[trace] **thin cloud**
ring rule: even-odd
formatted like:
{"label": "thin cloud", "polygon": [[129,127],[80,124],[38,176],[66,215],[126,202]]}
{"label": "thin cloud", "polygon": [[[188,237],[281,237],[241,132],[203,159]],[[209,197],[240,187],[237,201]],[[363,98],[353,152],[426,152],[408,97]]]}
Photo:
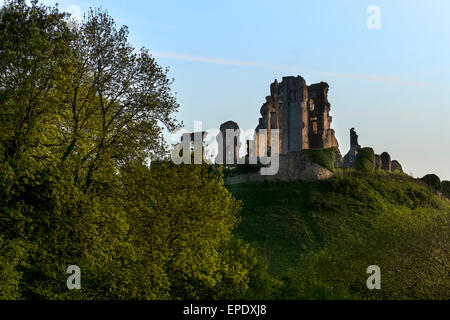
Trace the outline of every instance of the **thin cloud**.
{"label": "thin cloud", "polygon": [[227,59],[198,56],[188,55],[179,53],[161,52],[153,52],[153,55],[156,57],[172,59],[185,61],[196,62],[207,64],[222,65],[233,66],[262,68],[275,70],[290,69],[285,67],[269,64],[258,62],[249,61],[233,60]]}
{"label": "thin cloud", "polygon": [[218,65],[231,66],[246,67],[261,68],[292,73],[302,73],[313,74],[319,76],[347,79],[368,81],[398,85],[413,86],[419,87],[425,85],[425,83],[401,78],[394,76],[375,75],[367,74],[357,74],[345,73],[327,72],[316,70],[303,68],[275,65],[252,61],[245,61],[199,56],[189,55],[181,53],[165,52],[152,52],[155,57],[200,63]]}

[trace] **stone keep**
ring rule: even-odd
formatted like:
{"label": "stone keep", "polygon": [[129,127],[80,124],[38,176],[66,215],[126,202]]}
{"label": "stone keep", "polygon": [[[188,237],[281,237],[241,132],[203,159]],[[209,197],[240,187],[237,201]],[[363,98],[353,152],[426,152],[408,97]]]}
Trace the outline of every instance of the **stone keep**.
{"label": "stone keep", "polygon": [[257,156],[264,156],[265,150],[263,143],[271,151],[271,135],[273,129],[279,129],[279,149],[281,154],[312,148],[321,148],[338,147],[338,143],[333,129],[331,129],[332,118],[329,114],[330,110],[330,106],[327,97],[329,87],[327,83],[323,82],[307,86],[305,80],[300,76],[294,77],[283,77],[281,84],[276,80],[270,87],[270,96],[266,97],[266,101],[261,108],[261,117],[257,126],[255,139],[257,144]]}

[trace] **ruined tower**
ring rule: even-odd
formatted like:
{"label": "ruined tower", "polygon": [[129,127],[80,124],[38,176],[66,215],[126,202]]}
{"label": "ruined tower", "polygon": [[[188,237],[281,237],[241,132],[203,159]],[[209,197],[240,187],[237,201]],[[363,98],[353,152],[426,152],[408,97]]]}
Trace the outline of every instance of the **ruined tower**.
{"label": "ruined tower", "polygon": [[270,96],[266,97],[266,101],[261,108],[261,117],[258,125],[256,129],[257,152],[260,157],[265,152],[261,146],[264,142],[271,151],[271,132],[274,128],[279,130],[279,147],[280,153],[285,154],[295,151],[312,148],[321,148],[338,147],[338,143],[335,137],[335,133],[331,126],[332,118],[329,114],[330,110],[330,106],[327,97],[329,87],[327,83],[323,82],[309,86],[306,85],[306,81],[300,76],[294,77],[283,77],[281,84],[276,80],[270,87]]}
{"label": "ruined tower", "polygon": [[240,138],[240,134],[239,127],[237,123],[232,121],[227,121],[220,126],[220,132],[217,136],[216,139],[218,143],[218,154],[216,158],[216,163],[227,165],[232,165],[237,164],[239,158]]}
{"label": "ruined tower", "polygon": [[348,153],[344,156],[343,161],[343,167],[346,168],[352,167],[355,164],[356,160],[356,156],[361,148],[361,147],[358,142],[358,136],[354,128],[350,128],[350,149]]}
{"label": "ruined tower", "polygon": [[326,82],[322,82],[317,84],[313,84],[308,87],[309,130],[308,134],[309,142],[309,148],[314,149],[336,147],[338,146],[334,130],[331,128],[332,118],[329,114],[331,108],[327,98],[329,86]]}

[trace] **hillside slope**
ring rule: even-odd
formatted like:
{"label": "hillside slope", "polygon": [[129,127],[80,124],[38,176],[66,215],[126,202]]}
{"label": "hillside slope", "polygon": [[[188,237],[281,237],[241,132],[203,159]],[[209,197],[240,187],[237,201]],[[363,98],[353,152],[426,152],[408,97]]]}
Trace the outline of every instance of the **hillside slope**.
{"label": "hillside slope", "polygon": [[[450,203],[445,199],[438,197],[424,184],[404,174],[387,174],[381,171],[368,176],[352,170],[337,172],[335,178],[319,182],[271,182],[235,185],[228,187],[235,197],[243,201],[242,220],[235,233],[247,241],[254,243],[268,262],[270,273],[285,281],[282,298],[370,298],[448,298],[450,288],[449,277],[449,249]],[[383,278],[383,290],[369,291],[366,286],[368,275],[365,271],[369,265],[380,265]]]}

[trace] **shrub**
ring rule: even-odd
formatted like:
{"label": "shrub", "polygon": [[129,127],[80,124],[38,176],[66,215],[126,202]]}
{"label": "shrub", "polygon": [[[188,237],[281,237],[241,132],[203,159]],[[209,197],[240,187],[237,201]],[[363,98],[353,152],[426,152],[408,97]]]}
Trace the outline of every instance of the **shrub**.
{"label": "shrub", "polygon": [[421,180],[427,184],[429,186],[437,190],[440,190],[441,188],[441,183],[440,179],[437,175],[433,174],[426,174]]}
{"label": "shrub", "polygon": [[450,181],[442,181],[441,184],[441,191],[445,197],[450,198]]}
{"label": "shrub", "polygon": [[[130,165],[122,168],[121,173],[124,196],[124,211],[129,216],[130,230],[130,237],[137,252],[143,252],[136,276],[152,280],[159,280],[155,283],[138,281],[132,277],[134,286],[142,286],[142,292],[155,293],[157,299],[166,298],[160,293],[166,293],[167,298],[180,299],[242,299],[248,296],[259,297],[270,291],[271,280],[265,273],[263,266],[259,264],[256,251],[241,240],[233,238],[231,232],[238,223],[241,205],[223,185],[221,173],[207,164],[197,165],[175,165],[169,161],[164,161],[155,169],[151,169],[141,164]],[[142,295],[132,296],[128,295],[130,299],[146,298]]]}
{"label": "shrub", "polygon": [[331,147],[333,148],[317,149],[308,149],[302,150],[302,154],[303,154],[312,162],[322,166],[332,171],[334,170],[334,166],[337,149],[336,147]]}
{"label": "shrub", "polygon": [[12,300],[21,298],[19,286],[22,279],[22,273],[20,272],[20,268],[25,266],[24,260],[26,259],[26,246],[24,242],[19,240],[15,240],[13,241],[5,239],[0,235],[0,300]]}
{"label": "shrub", "polygon": [[375,168],[375,154],[373,149],[371,148],[361,148],[363,149],[359,150],[357,155],[356,156],[355,168],[358,170],[365,172],[370,173],[374,172]]}
{"label": "shrub", "polygon": [[245,174],[250,173],[257,173],[262,168],[261,164],[238,164],[233,168],[225,167],[224,166],[222,170],[224,177],[231,177]]}

